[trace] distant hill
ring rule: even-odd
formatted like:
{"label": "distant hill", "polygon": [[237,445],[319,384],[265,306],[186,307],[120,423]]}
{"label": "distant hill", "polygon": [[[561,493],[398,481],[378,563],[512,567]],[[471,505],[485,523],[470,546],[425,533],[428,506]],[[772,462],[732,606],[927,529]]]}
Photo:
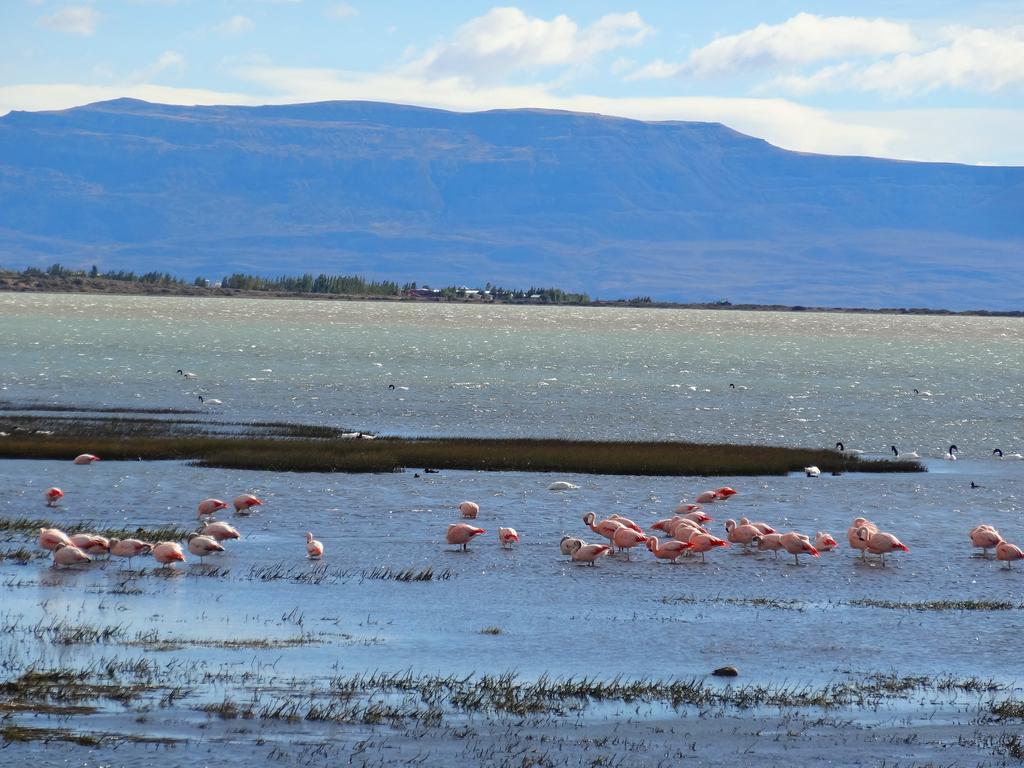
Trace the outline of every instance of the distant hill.
{"label": "distant hill", "polygon": [[604,299],[648,294],[656,299],[824,305],[1020,309],[1024,303],[1024,168],[980,167],[787,152],[718,124],[638,121],[596,115],[536,110],[505,110],[466,114],[380,103],[340,102],[258,107],[180,107],[123,99],[57,112],[13,112],[0,119],[0,266],[19,267],[54,263],[216,278],[233,271],[270,275],[314,271],[435,284],[554,285]]}

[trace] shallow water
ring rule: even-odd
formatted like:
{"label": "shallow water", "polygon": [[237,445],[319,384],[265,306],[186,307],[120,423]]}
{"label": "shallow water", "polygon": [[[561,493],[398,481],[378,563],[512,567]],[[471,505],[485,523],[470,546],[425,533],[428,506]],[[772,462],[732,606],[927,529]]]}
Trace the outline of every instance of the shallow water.
{"label": "shallow water", "polygon": [[[49,402],[100,407],[190,407],[194,389],[225,399],[216,418],[308,420],[394,433],[545,434],[573,437],[668,437],[823,445],[845,437],[847,446],[881,451],[901,433],[900,447],[933,455],[956,439],[964,458],[955,462],[927,458],[928,474],[708,479],[453,472],[437,474],[319,475],[201,469],[175,462],[0,462],[0,519],[48,517],[59,525],[91,520],[99,527],[192,526],[198,499],[256,492],[267,504],[250,517],[229,516],[244,536],[204,567],[191,557],[175,577],[155,574],[152,561],[99,563],[58,573],[44,560],[1,560],[0,673],[11,680],[27,668],[86,667],[104,658],[143,658],[181,669],[183,681],[199,671],[222,674],[139,725],[133,709],[112,705],[74,727],[242,745],[236,763],[252,760],[254,733],[309,759],[325,725],[220,722],[193,709],[206,702],[321,686],[331,677],[373,671],[477,675],[700,678],[724,663],[740,667],[740,683],[800,687],[855,681],[873,673],[990,678],[1020,695],[1018,655],[1024,610],[940,611],[863,607],[854,600],[1024,602],[1024,566],[1009,570],[971,554],[966,532],[980,521],[994,524],[1009,540],[1023,542],[1024,462],[993,460],[990,447],[1020,450],[1019,320],[684,312],[0,295],[0,344],[12,353],[0,374],[0,399],[15,403]],[[646,527],[705,489],[727,484],[741,491],[737,498],[708,506],[720,535],[724,519],[745,516],[785,529],[832,532],[841,547],[817,560],[742,554],[736,547],[676,565],[657,564],[645,549],[603,560],[594,568],[564,562],[556,544],[564,533],[599,540],[580,521],[586,511],[629,516]],[[983,696],[923,696],[837,715],[891,736],[929,724],[953,724],[934,747],[884,752],[908,760],[946,759],[954,745],[983,763],[993,751],[961,740]],[[867,516],[911,547],[882,566],[860,561],[845,544],[845,530],[854,516]],[[590,708],[576,723],[612,722],[634,736],[676,727],[684,712],[620,704]],[[484,535],[463,554],[444,544],[444,531],[464,498],[478,501]],[[841,764],[872,764],[872,749],[840,727],[824,735]],[[44,631],[55,624],[117,629],[107,642],[62,644]],[[434,570],[434,580],[409,583],[371,577],[374,568]],[[147,765],[161,747],[121,746],[122,765]],[[328,552],[320,565],[304,559],[304,531],[322,539]],[[340,725],[327,733],[349,745],[380,732]],[[509,552],[497,545],[497,526],[515,526],[523,541]],[[293,647],[226,647],[225,640],[295,640]],[[41,492],[54,484],[67,494],[55,511],[44,507]],[[3,533],[0,551],[32,545],[32,536]],[[484,744],[506,743],[488,720],[475,725]],[[435,733],[430,765],[455,759]],[[416,757],[415,738],[402,746],[374,757]],[[554,478],[579,484],[575,492],[546,491]],[[173,373],[180,366],[201,374],[195,388]],[[760,744],[753,753],[768,761],[790,758]],[[731,749],[704,762],[730,765]],[[25,757],[34,747],[16,745],[9,754]],[[811,741],[791,753],[814,757]],[[531,725],[539,739],[555,725]]]}

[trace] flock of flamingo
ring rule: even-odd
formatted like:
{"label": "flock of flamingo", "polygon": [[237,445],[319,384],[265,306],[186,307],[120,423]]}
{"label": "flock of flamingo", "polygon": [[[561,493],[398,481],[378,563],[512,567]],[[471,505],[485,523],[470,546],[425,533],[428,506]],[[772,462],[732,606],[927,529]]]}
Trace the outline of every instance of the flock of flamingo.
{"label": "flock of flamingo", "polygon": [[[838,547],[837,541],[826,532],[817,531],[813,545],[809,536],[795,531],[779,532],[765,522],[751,521],[745,517],[725,522],[726,539],[715,536],[704,525],[713,521],[701,505],[726,500],[739,492],[727,486],[699,493],[694,502],[680,504],[673,517],[656,521],[650,528],[669,537],[661,541],[655,533],[646,533],[636,522],[616,513],[599,522],[595,513],[587,512],[581,520],[595,533],[607,539],[610,544],[589,544],[579,537],[563,536],[559,550],[573,562],[595,565],[599,558],[622,552],[628,560],[630,548],[645,546],[656,559],[678,564],[680,558],[700,553],[703,563],[707,552],[736,543],[746,552],[771,550],[777,559],[779,549],[793,555],[797,566],[801,554],[817,557]],[[130,569],[133,558],[149,555],[166,568],[187,560],[179,542],[167,541],[152,544],[136,539],[109,539],[94,533],[67,534],[56,528],[39,528],[38,546],[53,553],[53,567],[68,567],[91,562],[94,556],[103,555],[127,558]],[[203,524],[199,530],[186,535],[186,548],[203,563],[207,556],[226,551],[222,542],[240,538],[240,532],[228,523],[209,519],[219,511],[230,507],[221,499],[209,498],[199,502],[196,515]],[[886,554],[910,551],[894,534],[882,531],[868,519],[858,516],[847,530],[847,543],[865,559],[869,554],[878,556],[884,568]],[[981,523],[969,532],[971,546],[982,549],[982,556],[987,558],[989,549],[995,549],[995,557],[1009,568],[1014,560],[1024,559],[1023,549],[1004,540],[993,526]],[[471,540],[487,531],[468,523],[453,523],[447,527],[446,542],[466,551]],[[264,503],[252,494],[241,494],[232,501],[236,514],[247,515],[252,508]],[[510,548],[519,542],[519,533],[512,527],[498,527],[498,539],[502,548]],[[317,560],[324,555],[324,545],[306,531],[306,557]],[[457,508],[463,518],[476,520],[481,507],[473,501],[464,501]],[[47,506],[55,507],[64,494],[58,487],[50,487],[43,493]],[[93,454],[80,454],[72,463],[87,465],[101,460]],[[563,480],[548,485],[549,490],[570,490],[578,487]]]}

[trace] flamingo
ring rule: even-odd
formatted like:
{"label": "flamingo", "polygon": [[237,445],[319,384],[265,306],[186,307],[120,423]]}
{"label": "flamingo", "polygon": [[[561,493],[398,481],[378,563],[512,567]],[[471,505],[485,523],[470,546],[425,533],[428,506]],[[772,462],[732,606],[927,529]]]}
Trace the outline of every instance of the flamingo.
{"label": "flamingo", "polygon": [[560,553],[571,558],[572,555],[576,548],[585,546],[585,542],[581,539],[576,538],[565,535],[560,541]]}
{"label": "flamingo", "polygon": [[820,531],[816,533],[815,540],[815,545],[818,550],[826,552],[834,550],[838,545],[835,539],[828,533]]}
{"label": "flamingo", "polygon": [[193,532],[187,535],[187,547],[190,553],[199,556],[202,565],[205,557],[219,552],[223,552],[226,550],[214,537]]}
{"label": "flamingo", "polygon": [[891,450],[894,455],[896,459],[900,460],[907,459],[916,459],[920,458],[919,453],[915,451],[911,452],[899,452],[895,445],[891,445]]}
{"label": "flamingo", "polygon": [[867,544],[867,551],[881,556],[883,568],[885,564],[884,556],[887,552],[900,551],[909,552],[909,548],[904,545],[892,534],[885,532],[876,531],[872,532],[868,526],[863,526],[857,530],[857,537]]}
{"label": "flamingo", "polygon": [[1006,454],[1000,449],[997,448],[993,450],[992,455],[996,455],[1000,459],[1008,459],[1019,460],[1024,459],[1024,455],[1020,453],[1012,453]]}
{"label": "flamingo", "polygon": [[639,533],[643,533],[642,528],[632,520],[623,516],[616,514],[612,514],[609,518],[610,520],[614,520],[631,529]]}
{"label": "flamingo", "polygon": [[763,534],[758,542],[758,547],[759,551],[772,551],[777,559],[778,556],[778,550],[783,548],[781,540],[782,534],[775,533]]}
{"label": "flamingo", "polygon": [[794,555],[795,559],[795,564],[799,566],[799,553],[805,553],[809,554],[813,557],[819,557],[819,552],[810,542],[808,537],[802,534],[795,532],[789,532],[781,535],[780,542],[783,548],[789,553]]}
{"label": "flamingo", "polygon": [[467,551],[469,542],[474,536],[486,533],[484,529],[479,528],[463,523],[449,525],[446,534],[446,543],[454,545],[461,545],[463,551]]}
{"label": "flamingo", "polygon": [[696,503],[687,503],[683,502],[676,508],[675,513],[678,514],[685,514],[700,511],[702,508],[700,504]]}
{"label": "flamingo", "polygon": [[1006,562],[1006,568],[1010,570],[1012,561],[1017,560],[1024,559],[1024,551],[1019,547],[1002,540],[996,547],[996,558],[997,560]]}
{"label": "flamingo", "polygon": [[249,514],[251,507],[263,505],[263,501],[251,494],[243,494],[236,497],[233,502],[237,514],[244,515]]}
{"label": "flamingo", "polygon": [[707,490],[697,495],[696,500],[697,504],[710,503],[727,498],[719,495],[717,491],[711,490]]}
{"label": "flamingo", "polygon": [[950,446],[946,453],[942,457],[943,459],[956,461],[957,459],[958,448],[955,444]]}
{"label": "flamingo", "polygon": [[669,530],[671,538],[677,539],[683,541],[687,541],[694,531],[705,533],[709,533],[703,526],[688,519],[684,518],[677,521]]}
{"label": "flamingo", "polygon": [[688,542],[684,542],[676,540],[670,540],[662,543],[655,537],[648,537],[646,544],[647,548],[653,553],[656,558],[667,560],[675,565],[679,557],[683,555],[691,546]]}
{"label": "flamingo", "polygon": [[702,563],[706,562],[705,553],[717,547],[728,547],[729,543],[710,534],[702,533],[695,531],[690,537],[688,542],[692,551],[701,553]]}
{"label": "flamingo", "polygon": [[593,567],[597,559],[611,553],[612,548],[608,545],[594,544],[585,544],[579,540],[575,540],[571,554],[572,561],[588,563]]}
{"label": "flamingo", "polygon": [[763,534],[775,533],[777,531],[765,522],[750,521],[745,517],[741,517],[739,521],[739,525],[751,525],[759,530]]}
{"label": "flamingo", "polygon": [[977,526],[969,532],[969,537],[973,548],[983,549],[983,557],[988,557],[987,553],[989,548],[997,547],[1003,539],[993,526],[982,524]]}
{"label": "flamingo", "polygon": [[56,487],[51,487],[44,492],[44,497],[46,500],[47,507],[56,507],[59,500],[65,496],[62,490]]}
{"label": "flamingo", "polygon": [[858,517],[853,522],[847,532],[848,541],[851,547],[862,552],[861,558],[865,560],[868,548],[866,542],[861,540],[858,534],[859,529],[866,527],[873,532],[877,532],[878,528],[864,517]]}
{"label": "flamingo", "polygon": [[499,540],[503,548],[512,548],[513,543],[519,543],[519,536],[516,530],[510,527],[499,527],[498,534]]}
{"label": "flamingo", "polygon": [[730,519],[725,522],[724,526],[727,532],[727,538],[729,542],[740,544],[744,547],[744,551],[748,551],[748,547],[752,544],[756,544],[763,532],[758,528],[748,523],[742,523],[738,525],[735,521]]}
{"label": "flamingo", "polygon": [[110,543],[107,538],[94,534],[81,533],[70,536],[71,544],[79,549],[89,555],[98,555],[105,554],[109,555]]}
{"label": "flamingo", "polygon": [[555,481],[547,486],[547,490],[555,491],[572,490],[578,489],[579,486],[566,481]]}
{"label": "flamingo", "polygon": [[109,542],[109,551],[112,556],[124,557],[128,559],[128,567],[131,568],[131,558],[139,556],[149,554],[153,551],[153,546],[137,539],[126,539],[124,540],[112,539]]}
{"label": "flamingo", "polygon": [[225,522],[205,522],[201,532],[204,536],[210,536],[218,542],[228,540],[241,538],[238,530],[231,525]]}
{"label": "flamingo", "polygon": [[80,465],[88,465],[101,460],[98,456],[91,454],[86,453],[76,456],[73,461],[73,464]]}
{"label": "flamingo", "polygon": [[59,546],[73,546],[70,538],[61,530],[54,528],[39,528],[38,546],[49,551],[54,551]]}
{"label": "flamingo", "polygon": [[173,567],[173,562],[185,562],[186,560],[181,546],[176,542],[167,541],[156,544],[152,549],[152,555],[156,561],[166,567]]}
{"label": "flamingo", "polygon": [[633,547],[647,542],[648,537],[644,534],[627,527],[623,527],[615,531],[612,538],[612,543],[621,551],[626,552],[627,561],[629,558],[629,554],[628,550]]}
{"label": "flamingo", "polygon": [[595,532],[611,541],[616,530],[626,526],[617,520],[607,519],[600,522],[595,525],[596,515],[592,512],[587,512],[581,520]]}
{"label": "flamingo", "polygon": [[60,544],[53,550],[54,554],[53,564],[55,568],[59,566],[70,567],[78,564],[91,562],[92,558],[87,554],[74,545],[64,544]]}
{"label": "flamingo", "polygon": [[219,510],[228,508],[228,504],[219,499],[213,498],[209,498],[199,502],[197,509],[197,517],[201,517],[207,515],[212,515]]}
{"label": "flamingo", "polygon": [[308,559],[320,559],[324,553],[324,545],[318,540],[314,539],[312,532],[306,532],[306,546]]}
{"label": "flamingo", "polygon": [[818,478],[821,474],[821,470],[817,466],[813,465],[804,468],[804,472],[808,478]]}
{"label": "flamingo", "polygon": [[461,517],[469,519],[476,519],[479,511],[479,506],[477,503],[470,501],[463,501],[458,506],[461,516]]}
{"label": "flamingo", "polygon": [[739,492],[728,486],[724,486],[717,489],[715,491],[716,494],[723,499],[727,499],[734,495],[738,494]]}

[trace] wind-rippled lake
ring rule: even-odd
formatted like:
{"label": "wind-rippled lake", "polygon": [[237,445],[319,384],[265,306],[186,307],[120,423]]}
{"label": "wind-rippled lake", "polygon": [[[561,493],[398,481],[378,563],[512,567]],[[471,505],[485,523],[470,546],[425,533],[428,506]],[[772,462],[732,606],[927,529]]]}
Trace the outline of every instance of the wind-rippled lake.
{"label": "wind-rippled lake", "polygon": [[[213,420],[305,421],[398,435],[473,435],[696,440],[855,448],[884,455],[892,444],[925,457],[928,474],[849,474],[838,477],[664,478],[452,472],[422,476],[289,474],[202,469],[175,462],[98,462],[0,461],[0,519],[48,517],[60,525],[88,519],[103,527],[192,526],[198,499],[253,491],[267,502],[249,518],[229,516],[244,536],[204,567],[190,557],[178,578],[129,572],[121,561],[57,573],[46,560],[0,560],[4,592],[0,668],[9,679],[31,666],[82,668],[110,658],[155,659],[188,679],[198,669],[220,681],[158,708],[160,725],[131,726],[132,706],[104,705],[102,724],[79,716],[76,728],[157,733],[205,745],[232,744],[240,750],[223,764],[242,764],[256,754],[253,732],[219,727],[194,707],[226,698],[261,698],[328,684],[331,676],[377,670],[446,675],[493,674],[706,678],[720,664],[737,664],[743,685],[823,686],[876,674],[973,677],[994,681],[1019,697],[1024,567],[1008,571],[971,554],[966,531],[988,521],[1010,539],[1024,544],[1024,461],[996,460],[991,451],[1024,452],[1021,320],[1004,318],[700,311],[0,294],[0,401],[14,408],[45,404],[92,408],[195,408],[199,394],[224,401],[205,410]],[[928,694],[869,711],[842,711],[850,726],[780,727],[789,755],[756,740],[730,743],[731,723],[694,735],[695,755],[710,763],[816,757],[823,737],[837,764],[877,765],[880,755],[905,760],[988,760],[993,752],[973,730],[931,731],[936,722],[972,729],[985,695]],[[841,547],[797,568],[788,557],[723,550],[674,566],[655,563],[647,551],[606,559],[593,569],[564,562],[556,544],[564,533],[599,540],[579,521],[585,511],[626,515],[646,527],[703,489],[727,483],[741,492],[728,502],[709,505],[714,533],[728,517],[764,520],[781,530],[831,531]],[[861,514],[896,534],[912,551],[892,557],[886,568],[861,562],[845,543],[846,526]],[[287,751],[299,743],[338,739],[349,746],[374,730],[276,723],[260,726],[260,738]],[[629,729],[645,723],[693,728],[697,711],[623,706],[589,717]],[[477,500],[485,535],[459,554],[443,541],[463,499]],[[104,643],[56,645],[41,628],[57,623],[118,628]],[[882,725],[920,736],[881,751],[859,743]],[[372,576],[377,569],[433,569],[434,580],[408,583]],[[321,566],[305,560],[303,532],[312,529],[328,548]],[[307,639],[296,647],[232,648],[231,639]],[[501,551],[495,536],[498,525],[517,527],[523,541],[513,551]],[[422,743],[427,765],[457,759],[438,746],[447,736]],[[45,508],[41,492],[53,484],[67,493],[57,510]],[[6,534],[0,550],[34,546],[31,535]],[[963,601],[1002,601],[999,610],[956,610]],[[149,755],[126,746],[124,764],[147,765]],[[564,494],[545,490],[554,478],[581,486]],[[962,449],[957,462],[939,459],[952,442]],[[478,721],[478,737],[506,743]],[[311,762],[309,750],[292,751],[295,764]],[[943,600],[941,611],[908,607]],[[419,745],[393,754],[416,758]],[[620,764],[646,764],[638,753]]]}

